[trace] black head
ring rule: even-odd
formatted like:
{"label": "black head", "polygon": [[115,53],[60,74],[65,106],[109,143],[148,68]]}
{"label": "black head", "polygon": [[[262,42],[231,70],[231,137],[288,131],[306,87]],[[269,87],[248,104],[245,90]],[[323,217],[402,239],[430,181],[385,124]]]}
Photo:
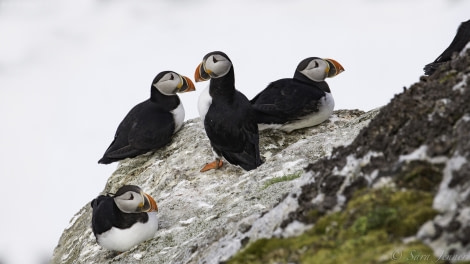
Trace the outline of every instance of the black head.
{"label": "black head", "polygon": [[208,80],[212,78],[219,78],[224,76],[228,74],[232,69],[233,71],[233,66],[231,61],[229,57],[223,52],[219,51],[214,51],[209,53],[204,56],[202,61],[197,67],[195,74],[195,78],[196,82],[204,81]]}
{"label": "black head", "polygon": [[172,71],[162,71],[155,77],[152,83],[152,89],[157,89],[161,93],[165,95],[170,96],[174,95],[177,93],[181,93],[185,92],[194,91],[195,87],[192,81],[188,77],[184,76]]}
{"label": "black head", "polygon": [[317,57],[310,57],[301,61],[298,65],[295,72],[294,77],[296,78],[303,79],[303,77],[307,77],[310,81],[320,82],[324,81],[327,77],[333,77],[345,70],[339,63],[334,60],[330,59],[324,59]]}
{"label": "black head", "polygon": [[113,195],[114,201],[117,206],[122,212],[129,213],[136,213],[145,212],[158,211],[157,205],[154,199],[149,195],[143,192],[141,188],[135,185],[125,185],[120,187],[117,192]]}

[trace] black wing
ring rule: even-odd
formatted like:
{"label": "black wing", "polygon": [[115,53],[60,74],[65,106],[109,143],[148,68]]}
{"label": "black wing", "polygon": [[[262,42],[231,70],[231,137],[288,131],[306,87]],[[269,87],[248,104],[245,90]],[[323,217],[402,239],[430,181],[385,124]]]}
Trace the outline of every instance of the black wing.
{"label": "black wing", "polygon": [[270,124],[272,123],[281,124],[294,120],[313,112],[318,111],[319,104],[319,100],[325,96],[325,92],[319,87],[322,85],[328,87],[326,82],[308,84],[292,79],[281,79],[268,85],[268,87],[252,99],[251,102],[255,110],[257,122],[259,123]]}
{"label": "black wing", "polygon": [[112,223],[111,219],[113,216],[113,198],[108,196],[100,195],[91,202],[91,206],[93,210],[92,217],[92,230],[95,235],[100,234],[107,231],[112,228]]}
{"label": "black wing", "polygon": [[172,113],[163,111],[158,108],[150,101],[145,101],[132,109],[127,115],[118,127],[114,140],[108,148],[99,163],[107,164],[127,158],[131,158],[162,147],[169,143],[174,132],[175,125]]}
{"label": "black wing", "polygon": [[253,110],[247,98],[242,94],[237,91],[234,100],[230,103],[225,102],[213,101],[207,114],[204,121],[207,136],[210,140],[211,144],[215,151],[223,156],[226,160],[232,164],[241,166],[244,170],[251,170],[261,165],[261,161],[259,151],[259,137],[257,124],[254,118]]}
{"label": "black wing", "polygon": [[468,21],[461,23],[453,40],[449,46],[442,54],[438,56],[434,62],[428,64],[424,67],[424,71],[426,75],[430,75],[436,71],[442,63],[450,60],[454,52],[460,52],[466,45],[470,40],[470,19]]}
{"label": "black wing", "polygon": [[113,197],[101,195],[95,199],[91,202],[91,206],[93,210],[92,217],[92,230],[95,236],[102,233],[107,231],[113,227],[116,227],[122,229],[129,228],[134,224],[138,222],[146,223],[148,220],[148,214],[144,212],[142,213],[124,213],[120,211],[114,202]]}

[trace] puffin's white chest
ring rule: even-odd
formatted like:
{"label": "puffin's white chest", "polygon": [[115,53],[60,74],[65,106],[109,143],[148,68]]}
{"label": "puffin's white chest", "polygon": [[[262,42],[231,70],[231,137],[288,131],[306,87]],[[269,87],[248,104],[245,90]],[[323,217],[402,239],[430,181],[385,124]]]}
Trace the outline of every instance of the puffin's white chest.
{"label": "puffin's white chest", "polygon": [[149,220],[145,223],[137,223],[129,228],[125,229],[121,229],[113,227],[109,230],[97,236],[97,241],[100,246],[109,250],[113,250],[121,252],[127,251],[134,246],[140,243],[153,237],[158,229],[158,220],[156,212],[148,212]]}
{"label": "puffin's white chest", "polygon": [[198,108],[199,114],[203,123],[206,115],[212,102],[212,98],[210,95],[209,90],[209,86],[207,86],[202,92],[199,97],[198,102]]}
{"label": "puffin's white chest", "polygon": [[305,116],[300,119],[296,121],[290,122],[281,126],[279,129],[289,133],[297,129],[314,126],[319,124],[323,122],[329,118],[333,112],[334,108],[334,100],[331,93],[327,93],[324,97],[320,99],[318,112],[315,112]]}
{"label": "puffin's white chest", "polygon": [[175,122],[175,129],[174,133],[176,133],[182,126],[184,121],[185,115],[185,111],[182,103],[180,103],[177,108],[171,111],[172,114]]}

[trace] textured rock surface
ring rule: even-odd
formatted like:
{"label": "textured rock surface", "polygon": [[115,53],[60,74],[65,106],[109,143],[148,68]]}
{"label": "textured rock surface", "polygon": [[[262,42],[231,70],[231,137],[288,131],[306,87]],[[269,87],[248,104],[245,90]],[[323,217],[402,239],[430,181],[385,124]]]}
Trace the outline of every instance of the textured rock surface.
{"label": "textured rock surface", "polygon": [[[276,238],[260,240],[251,244],[233,261],[237,263],[288,263],[343,263],[341,259],[351,263],[431,263],[444,263],[470,260],[470,161],[470,57],[468,51],[444,65],[430,77],[423,77],[420,81],[393,98],[358,136],[351,144],[335,149],[329,157],[310,164],[302,177],[305,181],[300,190],[295,190],[267,214],[289,208],[290,212],[281,225],[273,233]],[[295,239],[279,239],[288,235],[291,226],[314,226],[305,234],[315,234],[310,237],[303,235]],[[378,202],[380,195],[376,190],[385,193],[391,191],[403,196],[395,199],[404,199],[408,203]],[[433,197],[432,203],[422,205],[413,211],[408,210],[423,199],[406,199],[411,194],[423,197]],[[263,216],[254,222],[251,232],[264,228]],[[399,215],[404,211],[419,213],[417,219],[406,219],[408,215]],[[354,216],[355,212],[371,207],[364,216]],[[374,252],[366,256],[361,252]],[[419,253],[422,259],[414,259]],[[387,221],[395,226],[391,229]],[[406,232],[399,228],[406,226]]]}
{"label": "textured rock surface", "polygon": [[197,120],[189,121],[171,144],[161,151],[122,162],[105,187],[105,191],[113,191],[119,186],[126,183],[138,184],[157,199],[160,209],[160,230],[154,238],[118,256],[114,257],[96,245],[90,229],[90,209],[87,204],[72,220],[70,227],[65,230],[54,253],[53,263],[131,263],[138,260],[142,263],[216,263],[227,260],[237,263],[444,263],[470,259],[470,105],[470,57],[468,51],[444,65],[429,77],[425,77],[397,96],[385,107],[365,114],[359,111],[337,111],[329,121],[317,127],[288,134],[270,132],[261,134],[262,154],[266,162],[255,171],[247,172],[229,165],[220,170],[202,174],[198,172],[204,163],[212,159],[210,150],[201,125]]}
{"label": "textured rock surface", "polygon": [[[135,184],[140,186],[155,198],[159,207],[159,230],[154,238],[128,251],[116,256],[98,246],[91,231],[91,208],[86,204],[72,219],[70,225],[64,232],[54,253],[52,263],[132,263],[139,260],[143,263],[216,263],[220,260],[226,260],[238,251],[244,242],[250,240],[243,234],[252,229],[251,224],[262,215],[267,227],[263,232],[253,233],[253,239],[262,236],[271,237],[271,230],[278,226],[289,210],[270,212],[292,189],[299,189],[300,184],[308,180],[307,176],[300,176],[308,164],[329,155],[334,147],[350,143],[362,129],[379,110],[366,113],[356,110],[341,110],[335,112],[330,120],[316,127],[297,131],[290,134],[273,131],[263,131],[260,136],[261,153],[265,161],[263,165],[254,171],[246,172],[240,168],[227,164],[220,170],[201,173],[199,171],[205,163],[213,159],[209,143],[199,119],[187,121],[182,130],[176,135],[171,144],[161,150],[121,162],[115,172],[109,179],[103,192],[114,192],[122,184]],[[305,227],[300,226],[292,233],[301,232]]]}
{"label": "textured rock surface", "polygon": [[[359,135],[353,143],[344,148],[339,148],[333,153],[333,157],[309,166],[308,170],[315,174],[316,183],[329,182],[331,178],[338,178],[338,183],[334,182],[324,196],[331,197],[331,206],[337,205],[340,196],[348,198],[353,190],[363,187],[369,187],[387,182],[399,187],[418,190],[431,190],[435,195],[432,207],[440,213],[420,230],[419,237],[429,244],[435,251],[435,255],[448,254],[466,255],[470,261],[470,162],[470,88],[470,56],[462,56],[457,58],[440,69],[432,76],[426,77],[393,99]],[[309,191],[319,186],[304,186],[303,201],[305,206],[318,195]],[[409,175],[413,172],[418,172],[415,179],[404,179],[403,175]]]}

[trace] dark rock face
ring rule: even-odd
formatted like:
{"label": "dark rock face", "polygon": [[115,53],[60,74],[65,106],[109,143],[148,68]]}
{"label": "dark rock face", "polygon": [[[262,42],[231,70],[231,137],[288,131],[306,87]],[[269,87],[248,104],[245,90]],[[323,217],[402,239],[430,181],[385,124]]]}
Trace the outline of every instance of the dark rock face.
{"label": "dark rock face", "polygon": [[359,134],[351,144],[334,149],[331,156],[310,164],[306,169],[306,173],[310,173],[315,180],[302,186],[297,199],[299,206],[283,221],[281,228],[297,221],[307,224],[315,224],[323,216],[343,210],[356,191],[369,188],[374,189],[385,187],[397,190],[423,191],[434,195],[432,207],[438,214],[421,226],[415,237],[424,242],[433,249],[435,255],[470,257],[470,162],[470,85],[470,49],[465,56],[461,55],[442,65],[433,75],[421,78],[419,82],[395,96]]}

